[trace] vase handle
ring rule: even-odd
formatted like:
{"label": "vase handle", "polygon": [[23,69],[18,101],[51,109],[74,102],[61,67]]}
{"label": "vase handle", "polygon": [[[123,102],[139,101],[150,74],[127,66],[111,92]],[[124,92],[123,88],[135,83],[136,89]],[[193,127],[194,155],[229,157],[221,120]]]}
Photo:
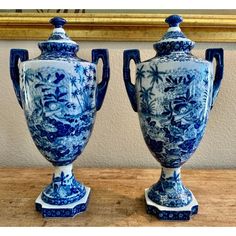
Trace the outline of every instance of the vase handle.
{"label": "vase handle", "polygon": [[20,89],[19,72],[18,63],[20,58],[21,62],[28,60],[28,51],[24,49],[11,49],[10,52],[10,73],[11,79],[13,83],[14,90],[18,101],[22,109],[22,103],[20,95]]}
{"label": "vase handle", "polygon": [[108,84],[110,77],[109,57],[109,54],[107,49],[93,49],[92,52],[92,62],[96,64],[97,64],[99,59],[101,58],[103,63],[102,80],[97,86],[96,103],[96,108],[97,112],[101,108],[105,97]]}
{"label": "vase handle", "polygon": [[131,49],[133,50],[125,50],[123,54],[123,76],[126,89],[130,102],[134,111],[137,112],[137,102],[136,98],[135,85],[131,83],[130,68],[130,61],[133,60],[134,60],[135,64],[140,63],[140,55],[139,50],[135,49]]}
{"label": "vase handle", "polygon": [[214,77],[213,88],[212,99],[211,110],[213,107],[218,94],[222,78],[223,78],[224,60],[224,52],[222,48],[213,48],[211,49],[207,49],[206,52],[205,57],[209,62],[213,62],[214,57],[216,61],[216,62],[215,79]]}

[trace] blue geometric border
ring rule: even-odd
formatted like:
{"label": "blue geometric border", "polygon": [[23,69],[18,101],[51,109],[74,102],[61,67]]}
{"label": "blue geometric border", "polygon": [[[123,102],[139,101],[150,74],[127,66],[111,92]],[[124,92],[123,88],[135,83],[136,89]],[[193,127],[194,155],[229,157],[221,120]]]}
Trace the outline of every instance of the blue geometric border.
{"label": "blue geometric border", "polygon": [[145,188],[145,198],[146,210],[148,214],[151,214],[155,216],[159,219],[161,220],[172,221],[187,221],[191,219],[191,216],[196,215],[198,212],[198,203],[191,191],[190,191],[192,195],[192,201],[187,206],[181,207],[168,207],[161,205],[159,205],[152,201],[148,196],[149,188]]}
{"label": "blue geometric border", "polygon": [[161,220],[172,221],[187,221],[191,219],[191,215],[192,216],[198,213],[198,205],[192,207],[191,211],[162,211],[153,206],[149,205],[146,205],[146,209],[148,214],[151,214],[155,216],[159,219]]}
{"label": "blue geometric border", "polygon": [[41,213],[43,217],[48,217],[46,218],[53,217],[73,217],[78,214],[83,212],[86,211],[89,201],[89,196],[86,202],[87,203],[80,203],[73,208],[69,209],[65,207],[66,208],[43,208],[41,204],[39,203],[35,203],[36,210]]}
{"label": "blue geometric border", "polygon": [[86,211],[87,207],[88,207],[91,189],[89,187],[85,186],[86,192],[85,196],[83,198],[76,202],[70,204],[60,205],[55,205],[49,204],[44,202],[42,198],[42,193],[39,195],[35,202],[35,206],[36,210],[37,211],[41,213],[43,217],[51,218],[54,217],[58,218],[61,217],[73,217],[78,214],[83,212]]}

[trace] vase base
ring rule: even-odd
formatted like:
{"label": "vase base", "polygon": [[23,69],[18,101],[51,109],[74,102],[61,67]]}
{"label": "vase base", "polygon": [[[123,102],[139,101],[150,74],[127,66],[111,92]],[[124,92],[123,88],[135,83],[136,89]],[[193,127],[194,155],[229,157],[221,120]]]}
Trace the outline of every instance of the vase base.
{"label": "vase base", "polygon": [[174,208],[162,206],[157,204],[151,200],[148,196],[148,192],[149,188],[148,187],[145,191],[146,207],[148,215],[149,214],[155,215],[158,219],[162,220],[173,221],[185,221],[190,220],[191,216],[197,214],[198,210],[198,205],[197,201],[193,195],[192,194],[192,199],[191,203],[186,206],[182,207]]}
{"label": "vase base", "polygon": [[44,202],[41,197],[42,193],[40,193],[40,194],[36,200],[35,203],[36,210],[41,213],[43,217],[48,218],[54,217],[61,218],[69,217],[73,217],[85,211],[86,211],[88,205],[90,192],[90,188],[85,186],[86,192],[85,196],[81,199],[80,200],[70,204],[64,205],[51,205],[47,203]]}

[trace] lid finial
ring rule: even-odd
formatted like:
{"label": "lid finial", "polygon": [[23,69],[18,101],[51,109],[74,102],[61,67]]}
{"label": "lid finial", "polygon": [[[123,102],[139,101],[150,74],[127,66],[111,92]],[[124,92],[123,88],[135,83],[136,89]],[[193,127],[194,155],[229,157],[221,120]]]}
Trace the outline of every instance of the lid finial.
{"label": "lid finial", "polygon": [[55,28],[61,28],[68,22],[63,18],[59,17],[55,17],[51,19],[50,22],[51,24],[55,26]]}
{"label": "lid finial", "polygon": [[168,27],[167,31],[159,41],[154,44],[154,48],[157,52],[158,56],[162,56],[171,54],[173,52],[190,52],[192,48],[193,48],[195,43],[186,37],[184,33],[180,29],[179,25],[183,20],[182,16],[176,15],[170,15],[170,16],[166,18],[165,22],[169,24],[169,29]]}
{"label": "lid finial", "polygon": [[[79,45],[75,42],[70,39],[63,28],[64,24],[68,21],[58,16],[53,18],[49,21],[55,27],[49,37],[48,40],[40,42],[38,44],[43,54],[45,53],[52,54],[52,57],[55,57],[54,52],[57,52],[57,57],[70,57],[71,55],[75,56],[75,54],[79,49]],[[49,55],[48,59],[51,56]]]}
{"label": "lid finial", "polygon": [[172,15],[168,17],[167,17],[165,21],[165,22],[169,24],[169,27],[178,27],[179,25],[183,20],[183,18],[181,16],[177,15]]}

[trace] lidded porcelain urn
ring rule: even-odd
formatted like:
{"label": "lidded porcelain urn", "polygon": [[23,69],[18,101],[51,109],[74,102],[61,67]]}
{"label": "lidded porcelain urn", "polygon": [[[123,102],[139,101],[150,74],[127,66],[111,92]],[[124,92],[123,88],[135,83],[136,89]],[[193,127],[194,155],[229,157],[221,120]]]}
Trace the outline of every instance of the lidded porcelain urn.
{"label": "lidded porcelain urn", "polygon": [[[154,215],[163,220],[189,220],[192,215],[197,214],[198,210],[198,204],[194,196],[190,190],[183,185],[180,173],[181,166],[190,158],[197,148],[204,134],[209,113],[215,102],[219,89],[223,74],[223,49],[206,49],[206,60],[201,59],[192,55],[191,50],[194,46],[194,42],[187,38],[181,30],[179,25],[182,21],[181,17],[177,15],[172,15],[167,18],[165,22],[169,24],[169,28],[160,41],[154,44],[154,48],[157,54],[154,58],[141,62],[138,50],[128,50],[124,51],[124,61],[123,72],[125,85],[133,110],[138,113],[142,133],[146,144],[152,154],[162,167],[161,176],[157,183],[153,184],[150,188],[145,189],[145,193],[147,212]],[[130,60],[134,60],[136,67],[136,82],[134,86],[131,82],[130,71]],[[213,73],[213,64],[212,62],[215,57],[216,65],[215,73]]]}
{"label": "lidded porcelain urn", "polygon": [[[55,27],[49,39],[38,44],[42,54],[35,58],[28,60],[28,51],[23,49],[12,49],[10,53],[10,72],[15,91],[18,101],[24,112],[29,130],[34,142],[38,149],[45,158],[55,166],[55,171],[52,178],[52,182],[45,188],[36,200],[36,208],[45,217],[72,217],[81,212],[85,211],[89,200],[90,188],[85,186],[75,179],[72,168],[72,163],[82,152],[88,142],[90,136],[94,125],[96,112],[101,108],[106,92],[109,79],[109,64],[108,51],[105,49],[96,49],[92,50],[92,63],[77,57],[79,46],[66,35],[63,26],[66,22],[63,18],[55,17],[50,21]],[[103,62],[103,69],[102,80],[98,85],[96,81],[96,64],[100,58]],[[18,63],[19,59],[21,62],[18,69]]]}

